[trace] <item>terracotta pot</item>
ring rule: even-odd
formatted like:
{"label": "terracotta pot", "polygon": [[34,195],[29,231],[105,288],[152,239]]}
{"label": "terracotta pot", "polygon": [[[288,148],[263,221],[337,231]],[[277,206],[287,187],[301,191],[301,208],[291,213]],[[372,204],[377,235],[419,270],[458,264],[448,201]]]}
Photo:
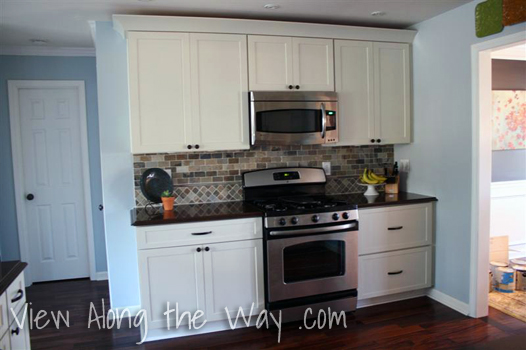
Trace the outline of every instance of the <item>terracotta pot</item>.
{"label": "terracotta pot", "polygon": [[174,207],[174,203],[175,197],[162,197],[161,200],[162,198],[163,207],[165,211],[172,211]]}

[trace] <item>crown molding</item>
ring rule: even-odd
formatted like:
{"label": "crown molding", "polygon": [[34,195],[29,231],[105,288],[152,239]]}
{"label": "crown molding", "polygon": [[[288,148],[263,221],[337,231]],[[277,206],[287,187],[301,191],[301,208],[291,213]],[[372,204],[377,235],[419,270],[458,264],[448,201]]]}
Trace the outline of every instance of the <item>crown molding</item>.
{"label": "crown molding", "polygon": [[125,38],[129,32],[137,31],[211,33],[288,36],[299,37],[340,39],[374,41],[385,42],[412,43],[417,31],[404,29],[391,29],[338,25],[310,23],[258,20],[195,17],[128,15],[119,15],[113,14],[113,28]]}
{"label": "crown molding", "polygon": [[95,48],[66,47],[33,46],[6,46],[2,45],[0,48],[0,55],[12,55],[35,56],[59,56],[82,57],[95,57]]}

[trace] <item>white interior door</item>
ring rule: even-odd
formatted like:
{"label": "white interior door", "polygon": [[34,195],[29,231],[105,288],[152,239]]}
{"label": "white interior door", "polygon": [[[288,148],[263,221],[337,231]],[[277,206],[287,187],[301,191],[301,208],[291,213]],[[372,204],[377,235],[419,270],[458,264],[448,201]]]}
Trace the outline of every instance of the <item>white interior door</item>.
{"label": "white interior door", "polygon": [[32,282],[88,277],[90,273],[90,264],[87,233],[91,218],[88,221],[86,195],[89,199],[89,184],[86,188],[85,177],[88,173],[87,164],[87,145],[85,132],[85,106],[83,82],[64,82],[62,87],[58,81],[47,85],[46,82],[9,82],[9,91],[12,131],[18,221],[22,255],[29,263]]}

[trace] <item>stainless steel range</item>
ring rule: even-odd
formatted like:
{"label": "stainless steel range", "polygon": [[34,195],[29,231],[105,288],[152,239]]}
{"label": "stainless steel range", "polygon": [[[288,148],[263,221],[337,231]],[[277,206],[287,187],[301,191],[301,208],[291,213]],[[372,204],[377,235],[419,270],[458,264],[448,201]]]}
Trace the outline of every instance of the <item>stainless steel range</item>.
{"label": "stainless steel range", "polygon": [[358,213],[357,206],[325,194],[326,175],[322,168],[277,168],[244,173],[243,178],[245,200],[265,211],[264,230],[266,301],[267,310],[274,312],[281,309],[284,322],[303,319],[307,308],[312,308],[312,316],[316,317],[319,310],[344,311],[355,311],[357,298],[358,262]]}

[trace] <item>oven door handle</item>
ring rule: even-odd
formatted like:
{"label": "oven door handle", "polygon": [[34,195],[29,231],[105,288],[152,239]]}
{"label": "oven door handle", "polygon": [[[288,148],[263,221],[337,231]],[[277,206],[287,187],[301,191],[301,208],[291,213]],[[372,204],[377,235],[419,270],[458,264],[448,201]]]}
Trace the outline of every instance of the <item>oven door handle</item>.
{"label": "oven door handle", "polygon": [[326,117],[325,104],[323,103],[320,104],[321,114],[321,122],[322,126],[321,135],[322,139],[324,139],[326,135]]}
{"label": "oven door handle", "polygon": [[348,230],[354,228],[358,225],[354,222],[346,224],[335,226],[315,228],[311,228],[292,230],[286,230],[270,231],[270,236],[285,236],[302,234],[319,233],[326,233],[334,231]]}

